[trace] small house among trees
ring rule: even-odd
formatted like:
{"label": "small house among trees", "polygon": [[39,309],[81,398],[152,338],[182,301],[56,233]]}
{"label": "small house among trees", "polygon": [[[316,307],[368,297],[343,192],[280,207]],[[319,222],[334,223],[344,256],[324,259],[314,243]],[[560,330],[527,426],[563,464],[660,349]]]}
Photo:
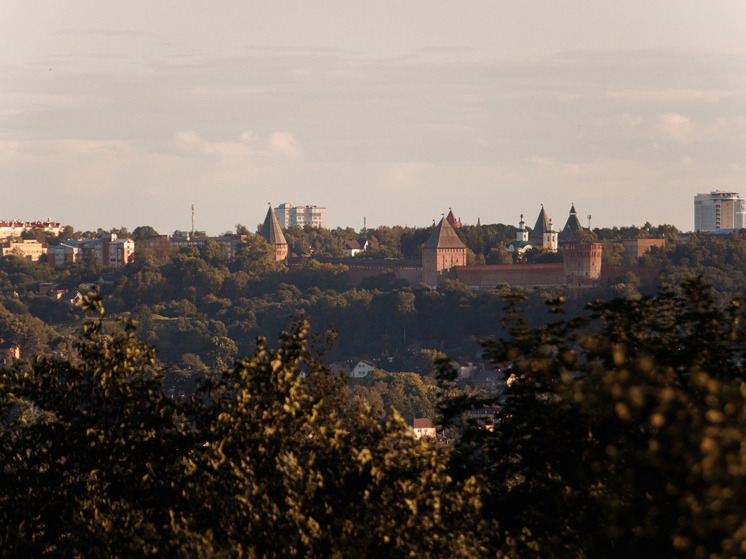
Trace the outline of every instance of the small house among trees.
{"label": "small house among trees", "polygon": [[367,376],[375,369],[375,364],[369,361],[365,360],[360,360],[351,371],[350,376],[353,378],[363,378]]}
{"label": "small house among trees", "polygon": [[0,362],[7,363],[16,360],[20,359],[20,346],[12,342],[5,341],[4,339],[0,338]]}

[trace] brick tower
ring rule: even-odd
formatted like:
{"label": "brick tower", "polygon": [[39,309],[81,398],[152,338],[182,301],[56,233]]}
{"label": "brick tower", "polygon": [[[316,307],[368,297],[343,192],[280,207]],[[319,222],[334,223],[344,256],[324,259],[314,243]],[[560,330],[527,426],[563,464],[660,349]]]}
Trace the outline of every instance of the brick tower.
{"label": "brick tower", "polygon": [[259,234],[275,249],[275,261],[285,260],[288,255],[288,244],[273,210],[270,203],[268,212]]}
{"label": "brick tower", "polygon": [[422,254],[422,281],[432,287],[437,287],[450,269],[455,266],[466,266],[466,247],[460,239],[451,224],[443,217],[436,227],[427,242],[423,245]]}
{"label": "brick tower", "polygon": [[597,280],[600,276],[601,271],[602,251],[602,247],[601,243],[584,243],[577,242],[563,244],[561,248],[564,264],[564,272],[568,283],[583,283],[587,281]]}

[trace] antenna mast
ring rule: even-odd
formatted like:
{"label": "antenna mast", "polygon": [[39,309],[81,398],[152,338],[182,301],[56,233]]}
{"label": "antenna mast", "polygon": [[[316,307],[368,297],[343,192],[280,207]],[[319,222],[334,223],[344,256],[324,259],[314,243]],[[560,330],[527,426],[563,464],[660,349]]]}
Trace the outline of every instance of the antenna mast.
{"label": "antenna mast", "polygon": [[192,204],[191,207],[191,238],[194,238],[194,217],[195,211],[194,204]]}

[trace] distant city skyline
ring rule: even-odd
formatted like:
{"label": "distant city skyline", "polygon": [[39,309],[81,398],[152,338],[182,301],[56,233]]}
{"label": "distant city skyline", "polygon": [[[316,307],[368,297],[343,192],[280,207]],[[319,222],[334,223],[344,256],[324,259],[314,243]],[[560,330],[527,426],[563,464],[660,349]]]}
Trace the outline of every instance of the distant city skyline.
{"label": "distant city skyline", "polygon": [[263,220],[269,203],[312,204],[327,208],[329,228],[390,225],[429,226],[451,207],[464,224],[515,223],[520,212],[534,217],[542,204],[556,224],[564,221],[573,202],[584,226],[589,213],[594,227],[669,223],[685,231],[694,230],[692,199],[698,192],[746,191],[746,44],[742,33],[746,4],[738,0],[601,3],[587,0],[561,2],[478,0],[463,6],[441,0],[367,3],[278,1],[267,5],[227,0],[216,5],[200,1],[103,3],[8,0],[0,5],[0,179],[4,200],[0,219],[54,219],[81,229],[151,226],[162,233],[191,229],[191,204],[195,204],[195,227],[214,235],[243,224],[253,231]]}

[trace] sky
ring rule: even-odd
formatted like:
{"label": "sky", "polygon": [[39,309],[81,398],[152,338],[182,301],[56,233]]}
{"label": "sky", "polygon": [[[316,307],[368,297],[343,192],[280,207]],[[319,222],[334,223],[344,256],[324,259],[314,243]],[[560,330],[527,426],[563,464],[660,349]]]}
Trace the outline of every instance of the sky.
{"label": "sky", "polygon": [[556,224],[563,225],[573,202],[583,223],[598,227],[667,223],[686,231],[693,229],[693,195],[714,190],[746,192],[746,2],[669,0],[616,2],[475,0],[465,3],[437,0],[388,1],[195,1],[3,0],[0,4],[0,186],[3,196],[1,219],[60,221],[81,230],[149,225],[164,234],[191,228],[191,204],[195,205],[195,228],[217,235],[243,223],[252,231],[263,220],[269,203],[326,206],[328,227],[429,226],[451,208],[464,224],[517,223],[522,212],[531,226],[543,205]]}

